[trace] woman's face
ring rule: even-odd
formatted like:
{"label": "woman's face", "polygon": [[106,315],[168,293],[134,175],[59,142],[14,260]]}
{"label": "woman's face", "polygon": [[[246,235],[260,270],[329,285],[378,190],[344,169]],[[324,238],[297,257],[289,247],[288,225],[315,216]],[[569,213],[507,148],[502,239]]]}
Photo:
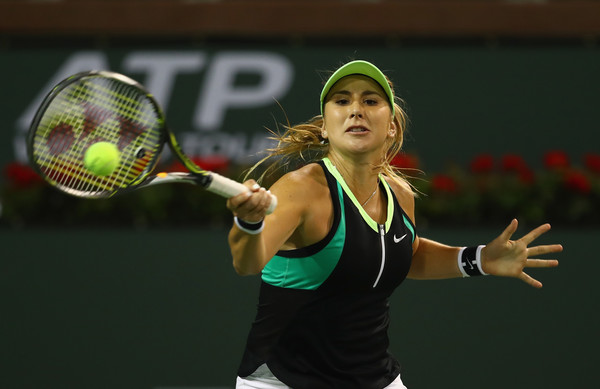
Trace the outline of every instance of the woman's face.
{"label": "woman's face", "polygon": [[389,138],[393,138],[397,129],[394,123],[388,99],[380,85],[369,77],[358,75],[352,75],[342,79],[333,86],[328,94],[324,109],[323,137],[328,139],[330,146],[330,151],[336,152],[365,154],[370,153],[376,154],[380,158],[384,151],[385,142]]}

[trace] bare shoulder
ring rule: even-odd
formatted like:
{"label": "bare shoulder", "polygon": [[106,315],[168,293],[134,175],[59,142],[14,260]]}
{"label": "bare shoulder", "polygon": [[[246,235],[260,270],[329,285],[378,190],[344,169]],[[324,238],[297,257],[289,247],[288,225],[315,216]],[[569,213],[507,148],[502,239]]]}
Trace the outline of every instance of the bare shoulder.
{"label": "bare shoulder", "polygon": [[310,202],[315,198],[323,195],[328,188],[325,176],[322,168],[318,164],[312,163],[291,172],[287,173],[283,176],[271,187],[271,191],[275,194],[282,200],[291,200],[295,202]]}
{"label": "bare shoulder", "polygon": [[297,183],[305,185],[322,185],[326,183],[325,177],[322,168],[318,164],[314,163],[310,163],[298,169],[288,173],[281,178]]}
{"label": "bare shoulder", "polygon": [[294,231],[280,248],[289,250],[307,246],[323,239],[331,227],[333,220],[333,208],[325,175],[322,168],[317,164],[312,163],[286,174],[282,177],[272,186],[271,190],[278,198],[279,204],[273,215],[285,217],[287,221],[294,220]]}
{"label": "bare shoulder", "polygon": [[409,183],[405,180],[400,178],[398,179],[394,179],[386,176],[386,181],[395,194],[398,201],[404,210],[412,220],[414,224],[415,220],[414,219],[415,199],[415,193],[413,189]]}

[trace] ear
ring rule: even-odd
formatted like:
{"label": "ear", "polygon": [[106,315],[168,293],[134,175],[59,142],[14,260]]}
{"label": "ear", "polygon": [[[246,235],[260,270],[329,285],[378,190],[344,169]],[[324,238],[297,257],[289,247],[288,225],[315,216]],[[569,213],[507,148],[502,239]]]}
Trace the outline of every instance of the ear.
{"label": "ear", "polygon": [[328,135],[327,136],[327,131],[324,126],[321,131],[321,134],[322,138],[327,139]]}
{"label": "ear", "polygon": [[391,122],[390,127],[388,131],[388,135],[393,138],[396,135],[397,129],[395,122]]}

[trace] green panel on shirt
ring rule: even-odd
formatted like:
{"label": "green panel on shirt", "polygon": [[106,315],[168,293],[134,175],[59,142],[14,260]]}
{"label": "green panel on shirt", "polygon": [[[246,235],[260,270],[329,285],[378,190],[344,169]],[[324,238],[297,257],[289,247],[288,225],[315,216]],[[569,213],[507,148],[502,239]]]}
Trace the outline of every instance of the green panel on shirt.
{"label": "green panel on shirt", "polygon": [[262,272],[262,280],[267,283],[279,287],[297,289],[314,290],[318,288],[329,276],[336,266],[341,256],[344,247],[346,234],[345,217],[343,197],[343,192],[338,181],[338,195],[341,208],[341,217],[335,234],[329,243],[320,251],[308,257],[299,257],[290,258],[280,255],[274,256],[267,264]]}

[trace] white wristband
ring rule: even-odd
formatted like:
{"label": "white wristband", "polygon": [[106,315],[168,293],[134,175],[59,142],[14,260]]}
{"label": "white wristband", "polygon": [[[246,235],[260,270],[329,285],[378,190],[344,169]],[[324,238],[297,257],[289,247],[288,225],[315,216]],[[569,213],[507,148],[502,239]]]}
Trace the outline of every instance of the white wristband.
{"label": "white wristband", "polygon": [[255,235],[259,234],[263,231],[264,227],[264,219],[258,222],[253,223],[240,219],[236,216],[234,216],[234,221],[237,227],[244,232],[248,234]]}
{"label": "white wristband", "polygon": [[477,247],[476,258],[476,263],[479,270],[482,275],[488,275],[488,273],[486,273],[483,271],[481,259],[481,255],[482,249],[486,246],[484,245],[480,245]]}

